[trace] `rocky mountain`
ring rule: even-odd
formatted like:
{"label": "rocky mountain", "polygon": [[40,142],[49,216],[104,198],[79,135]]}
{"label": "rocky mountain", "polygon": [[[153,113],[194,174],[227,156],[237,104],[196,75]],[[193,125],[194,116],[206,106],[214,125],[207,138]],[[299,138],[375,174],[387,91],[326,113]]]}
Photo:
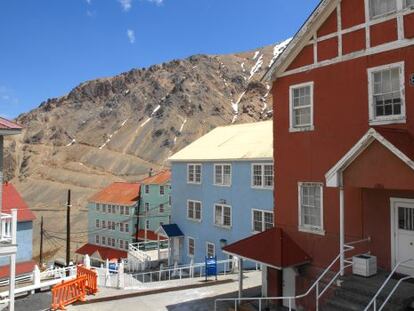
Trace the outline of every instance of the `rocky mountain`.
{"label": "rocky mountain", "polygon": [[[197,55],[181,60],[176,60],[142,69],[134,69],[116,76],[84,82],[62,97],[49,99],[33,110],[18,117],[17,122],[25,127],[23,134],[9,140],[7,146],[6,167],[10,168],[6,175],[8,179],[13,181],[37,215],[45,217],[45,226],[48,231],[47,245],[49,250],[63,248],[66,191],[71,188],[73,200],[72,216],[73,232],[77,233],[73,245],[73,250],[86,240],[86,201],[93,193],[112,182],[122,180],[136,181],[145,176],[151,167],[156,171],[168,165],[168,157],[217,126],[268,119],[272,117],[270,85],[261,78],[289,42],[285,41],[276,45],[264,47],[254,51],[227,55]],[[35,228],[35,246],[39,238]]]}

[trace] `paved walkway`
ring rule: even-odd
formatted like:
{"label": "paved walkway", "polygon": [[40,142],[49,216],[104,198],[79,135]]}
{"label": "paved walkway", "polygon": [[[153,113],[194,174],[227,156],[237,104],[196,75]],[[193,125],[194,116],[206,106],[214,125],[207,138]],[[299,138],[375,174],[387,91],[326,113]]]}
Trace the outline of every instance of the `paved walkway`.
{"label": "paved walkway", "polygon": [[[149,311],[159,311],[170,310],[190,311],[195,310],[199,311],[208,310],[214,310],[214,299],[221,297],[237,297],[238,281],[233,279],[233,282],[229,283],[204,287],[184,290],[167,292],[117,300],[81,305],[76,305],[68,307],[68,311],[111,311],[115,310],[130,311],[142,310]],[[261,271],[245,273],[244,283],[245,293],[246,296],[252,296],[256,295],[261,291],[258,287],[261,283]],[[126,291],[107,290],[103,289],[100,295],[105,296],[113,296],[117,291],[120,295]],[[128,291],[130,294],[132,291]]]}

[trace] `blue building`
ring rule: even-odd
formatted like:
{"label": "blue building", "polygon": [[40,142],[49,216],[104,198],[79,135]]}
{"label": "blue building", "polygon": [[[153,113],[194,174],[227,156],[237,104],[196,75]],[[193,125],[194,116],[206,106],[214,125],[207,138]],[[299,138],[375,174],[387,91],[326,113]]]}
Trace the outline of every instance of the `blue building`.
{"label": "blue building", "polygon": [[218,127],[169,158],[172,168],[172,223],[177,225],[183,233],[184,237],[177,237],[172,242],[171,256],[174,262],[186,264],[192,260],[196,263],[203,262],[206,256],[217,256],[218,261],[230,258],[222,251],[222,247],[254,234],[273,227],[273,148],[272,121]]}

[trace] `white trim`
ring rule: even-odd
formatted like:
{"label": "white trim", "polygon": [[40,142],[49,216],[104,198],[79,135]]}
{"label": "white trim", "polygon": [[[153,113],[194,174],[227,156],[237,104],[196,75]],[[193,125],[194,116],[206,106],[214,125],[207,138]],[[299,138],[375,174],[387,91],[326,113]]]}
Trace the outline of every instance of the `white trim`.
{"label": "white trim", "polygon": [[[214,164],[213,179],[213,183],[215,186],[222,187],[231,187],[232,185],[232,167],[231,163],[216,163]],[[228,184],[224,184],[224,170],[224,166],[230,166],[230,183]],[[216,167],[217,167],[220,166],[222,167],[222,181],[223,183],[220,184],[216,183]]]}
{"label": "white trim", "polygon": [[271,161],[274,159],[271,157],[255,158],[251,158],[245,157],[247,158],[219,158],[221,159],[213,158],[200,159],[200,158],[189,159],[169,160],[169,162],[174,163],[186,163],[190,162],[192,163],[197,162],[197,164],[201,164],[210,162],[217,163],[222,162],[226,163],[231,162],[242,162],[263,161]]}
{"label": "white trim", "polygon": [[[194,258],[195,256],[195,249],[196,245],[195,238],[191,237],[192,236],[187,236],[187,256],[191,258]],[[190,254],[189,249],[190,249],[189,245],[190,243],[190,239],[192,240],[194,244],[193,249],[193,254]]]}
{"label": "white trim", "polygon": [[[324,226],[324,220],[323,197],[323,192],[324,184],[319,182],[298,182],[298,229],[300,232],[313,233],[311,234],[325,235]],[[302,193],[301,188],[305,185],[310,185],[319,186],[321,191],[320,196],[320,220],[321,224],[320,227],[307,225],[302,224],[302,209],[301,202],[302,200],[301,195]]]}
{"label": "white trim", "polygon": [[[274,227],[274,211],[272,210],[264,210],[253,208],[251,210],[251,229],[254,234],[260,233],[266,230],[265,227],[265,219],[264,215],[265,213],[269,213],[272,214],[272,227]],[[262,216],[262,230],[260,231],[256,231],[254,227],[254,212],[260,212]]]}
{"label": "white trim", "polygon": [[[405,123],[406,119],[405,93],[405,66],[404,61],[400,62],[373,67],[367,69],[368,81],[368,86],[369,122],[370,125],[378,125],[398,123]],[[380,71],[393,69],[397,67],[400,71],[400,84],[401,106],[401,115],[396,115],[375,117],[373,95],[373,74]]]}
{"label": "white trim", "polygon": [[341,7],[341,3],[342,2],[338,3],[336,10],[337,16],[337,30],[338,48],[338,56],[341,57],[342,55],[342,48],[343,44],[342,40],[342,24]]}
{"label": "white trim", "polygon": [[325,174],[326,184],[327,187],[337,187],[342,186],[342,182],[341,178],[342,172],[364,151],[375,139],[388,149],[405,163],[412,169],[414,170],[414,161],[409,158],[402,152],[391,143],[378,133],[375,129],[371,128],[341,159]]}
{"label": "white trim", "polygon": [[[202,223],[202,203],[201,201],[188,199],[187,201],[186,212],[186,218],[191,221],[200,223],[201,221]],[[200,203],[200,219],[195,218],[196,213],[195,212],[195,205],[194,208],[194,218],[192,218],[188,217],[189,202],[198,203]]]}
{"label": "white trim", "polygon": [[[289,88],[289,131],[291,132],[306,131],[310,131],[314,129],[314,81],[310,81],[308,82],[292,85]],[[306,87],[310,87],[310,124],[303,125],[297,126],[293,126],[293,91],[300,88],[304,88]],[[304,106],[306,107],[300,107],[302,108],[306,108],[309,106]]]}
{"label": "white trim", "polygon": [[[255,162],[251,163],[251,179],[250,177],[251,183],[251,187],[252,189],[263,190],[273,190],[274,186],[274,163],[272,162],[265,163],[263,162]],[[264,186],[264,166],[266,165],[272,165],[273,167],[273,184],[271,187],[267,186]],[[262,166],[262,186],[258,186],[254,185],[254,167],[255,165],[259,165]]]}
{"label": "white trim", "polygon": [[[213,208],[213,224],[217,227],[227,229],[231,229],[233,224],[232,219],[233,214],[232,211],[232,206],[227,204],[218,203],[214,203]],[[224,207],[228,207],[230,210],[230,225],[224,225]],[[220,206],[222,211],[221,220],[221,224],[216,223],[216,207],[219,206]]]}
{"label": "white trim", "polygon": [[[187,166],[187,177],[186,175],[187,184],[201,185],[202,183],[202,179],[203,173],[202,175],[203,165],[200,163],[188,163]],[[189,168],[190,166],[194,166],[194,180],[192,181],[189,180]],[[196,167],[196,166],[200,166],[200,182],[195,181],[196,179],[195,175]]]}
{"label": "white trim", "polygon": [[213,246],[213,250],[214,252],[213,257],[216,256],[216,247],[214,243],[207,241],[206,240],[205,251],[205,255],[207,258],[208,254],[208,246],[211,245]]}

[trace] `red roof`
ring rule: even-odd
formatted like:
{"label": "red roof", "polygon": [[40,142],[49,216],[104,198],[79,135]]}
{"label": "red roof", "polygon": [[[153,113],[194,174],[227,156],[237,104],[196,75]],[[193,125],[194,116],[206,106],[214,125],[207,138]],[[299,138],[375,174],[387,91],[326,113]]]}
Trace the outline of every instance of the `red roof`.
{"label": "red roof", "polygon": [[81,247],[75,252],[82,255],[87,255],[92,256],[97,251],[102,260],[106,260],[108,259],[109,261],[113,260],[117,260],[123,258],[127,258],[127,252],[106,247],[91,244],[87,243]]}
{"label": "red roof", "polygon": [[18,210],[17,214],[18,222],[31,221],[36,218],[32,211],[31,211],[26,203],[15,188],[11,183],[5,183],[3,186],[2,209],[2,212],[10,214],[12,209],[16,209]]}
{"label": "red roof", "polygon": [[11,130],[21,130],[22,128],[21,126],[16,123],[13,122],[8,120],[1,117],[0,118],[0,129]]}
{"label": "red roof", "polygon": [[[16,276],[24,274],[30,273],[34,270],[34,266],[37,264],[33,261],[26,261],[28,262],[24,262],[18,263],[16,265]],[[8,265],[4,266],[1,266],[0,269],[0,278],[9,278],[10,272],[10,266]]]}
{"label": "red roof", "polygon": [[311,259],[289,236],[289,235],[279,228],[273,228],[239,241],[227,246],[223,248],[224,252],[247,259],[267,265],[277,269],[299,265],[309,262]]}
{"label": "red roof", "polygon": [[[147,238],[148,240],[157,241],[157,235],[154,231],[148,230],[147,231]],[[145,238],[145,230],[142,229],[138,231],[138,234],[131,234],[137,239],[144,240]],[[160,240],[162,240],[167,239],[164,237],[160,236]]]}
{"label": "red roof", "polygon": [[171,171],[169,170],[164,170],[152,176],[148,177],[141,181],[142,184],[146,184],[148,185],[153,184],[157,184],[161,185],[167,183],[171,178]]}
{"label": "red roof", "polygon": [[140,187],[139,183],[115,182],[110,185],[90,198],[89,201],[93,202],[102,203],[112,203],[117,204],[132,205],[139,200]]}

